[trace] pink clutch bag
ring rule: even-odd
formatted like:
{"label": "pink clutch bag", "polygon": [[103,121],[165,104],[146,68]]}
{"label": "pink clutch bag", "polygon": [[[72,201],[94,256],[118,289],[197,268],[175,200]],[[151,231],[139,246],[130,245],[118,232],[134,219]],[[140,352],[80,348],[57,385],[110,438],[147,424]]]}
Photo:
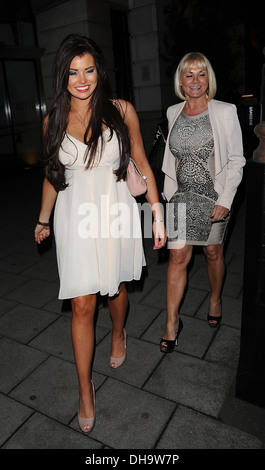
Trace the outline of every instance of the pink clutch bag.
{"label": "pink clutch bag", "polygon": [[132,196],[136,197],[145,194],[147,190],[146,177],[142,175],[140,171],[134,161],[130,157],[130,161],[127,170],[127,175],[126,180],[128,188]]}

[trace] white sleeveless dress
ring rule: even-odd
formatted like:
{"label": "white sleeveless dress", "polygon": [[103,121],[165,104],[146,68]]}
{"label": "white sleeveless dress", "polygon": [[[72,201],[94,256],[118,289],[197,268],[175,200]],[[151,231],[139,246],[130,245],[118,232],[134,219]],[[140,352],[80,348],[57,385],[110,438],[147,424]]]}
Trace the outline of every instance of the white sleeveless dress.
{"label": "white sleeveless dress", "polygon": [[68,299],[84,295],[98,293],[112,296],[117,293],[121,282],[141,279],[142,265],[145,265],[142,240],[141,227],[138,205],[130,193],[124,181],[117,182],[113,170],[118,168],[120,159],[118,141],[115,131],[110,141],[110,130],[106,129],[103,134],[103,152],[100,160],[99,153],[93,168],[85,169],[84,156],[86,145],[70,135],[66,134],[61,146],[59,157],[61,162],[65,165],[66,180],[69,185],[66,189],[58,193],[54,214],[54,229],[58,267],[60,282],[59,299]]}

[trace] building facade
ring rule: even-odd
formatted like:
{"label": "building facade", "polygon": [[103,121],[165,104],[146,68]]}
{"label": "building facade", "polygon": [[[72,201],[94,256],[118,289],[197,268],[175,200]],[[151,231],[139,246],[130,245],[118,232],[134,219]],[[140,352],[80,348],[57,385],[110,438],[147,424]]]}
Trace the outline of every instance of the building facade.
{"label": "building facade", "polygon": [[[108,75],[113,96],[131,101],[135,107],[139,117],[146,154],[150,152],[158,124],[165,120],[166,109],[177,101],[173,83],[175,67],[182,55],[192,49],[201,50],[214,61],[214,68],[219,67],[217,78],[224,83],[223,89],[231,96],[220,95],[221,99],[231,100],[236,95],[253,92],[252,87],[247,86],[245,78],[251,83],[259,82],[259,77],[253,80],[253,65],[247,66],[245,52],[253,59],[252,64],[257,62],[254,51],[260,54],[251,38],[252,30],[249,10],[244,20],[243,8],[237,9],[238,0],[233,3],[233,11],[212,0],[205,9],[201,0],[14,0],[0,0],[0,155],[3,169],[7,171],[17,168],[35,165],[39,160],[41,153],[42,116],[49,110],[52,98],[52,67],[57,48],[64,37],[72,32],[89,36],[97,42],[103,51],[106,61]],[[213,12],[216,5],[219,9],[213,25]],[[229,59],[228,48],[232,51]],[[250,69],[252,73],[245,73]]]}
{"label": "building facade", "polygon": [[113,96],[126,99],[133,103],[138,113],[147,153],[153,140],[157,123],[161,121],[164,108],[174,99],[173,86],[173,80],[166,77],[163,71],[163,65],[160,52],[163,44],[163,32],[165,28],[163,21],[163,10],[166,0],[117,0],[113,2],[109,0],[72,0],[49,2],[41,2],[33,0],[31,4],[35,5],[36,24],[39,44],[44,51],[41,61],[45,97],[48,107],[51,99],[51,70],[56,50],[63,37],[71,33],[79,33],[89,36],[97,42],[103,51],[106,61]]}
{"label": "building facade", "polygon": [[[107,0],[43,0],[1,1],[0,26],[0,118],[0,155],[4,165],[4,171],[12,172],[16,168],[31,166],[38,162],[41,154],[41,124],[44,114],[49,108],[52,98],[52,67],[56,51],[61,41],[67,34],[78,33],[86,35],[94,39],[102,49],[105,57],[110,84],[113,96],[129,100],[134,104],[139,116],[143,138],[147,154],[151,147],[157,125],[163,118],[163,111],[174,98],[172,79],[166,79],[163,69],[160,53],[162,34],[164,28],[162,12],[165,0],[118,0],[114,2]],[[169,94],[171,87],[171,98],[166,98]]]}

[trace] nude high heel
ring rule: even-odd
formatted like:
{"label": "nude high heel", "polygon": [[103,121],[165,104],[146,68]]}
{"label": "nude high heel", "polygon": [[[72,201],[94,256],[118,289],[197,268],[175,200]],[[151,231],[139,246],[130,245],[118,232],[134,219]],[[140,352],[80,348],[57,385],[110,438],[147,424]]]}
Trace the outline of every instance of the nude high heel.
{"label": "nude high heel", "polygon": [[121,367],[124,363],[126,359],[126,347],[127,335],[125,329],[123,329],[124,339],[125,354],[122,356],[118,358],[110,357],[110,367],[114,369]]}
{"label": "nude high heel", "polygon": [[91,432],[94,426],[95,422],[95,394],[94,385],[92,381],[91,381],[93,393],[94,412],[94,416],[89,418],[84,418],[79,415],[79,412],[78,415],[78,423],[80,428],[83,433],[87,434]]}

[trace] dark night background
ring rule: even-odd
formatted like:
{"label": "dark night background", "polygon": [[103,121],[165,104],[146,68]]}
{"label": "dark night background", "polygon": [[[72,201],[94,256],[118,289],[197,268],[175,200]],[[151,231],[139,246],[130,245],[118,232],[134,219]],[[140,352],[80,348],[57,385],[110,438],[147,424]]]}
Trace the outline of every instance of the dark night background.
{"label": "dark night background", "polygon": [[[259,95],[261,82],[261,71],[264,60],[263,49],[265,45],[265,35],[264,18],[261,11],[261,2],[253,1],[244,3],[238,0],[230,1],[224,1],[214,0],[210,1],[200,0],[171,0],[165,8],[166,21],[169,29],[169,33],[165,40],[166,57],[169,63],[168,72],[171,76],[181,58],[185,53],[196,50],[204,53],[209,59],[212,64],[216,74],[218,85],[218,94],[221,98],[234,92],[241,84],[235,70],[238,57],[240,54],[244,62],[243,67],[245,74],[245,88],[244,92]],[[235,32],[240,29],[239,37],[235,37]]]}

